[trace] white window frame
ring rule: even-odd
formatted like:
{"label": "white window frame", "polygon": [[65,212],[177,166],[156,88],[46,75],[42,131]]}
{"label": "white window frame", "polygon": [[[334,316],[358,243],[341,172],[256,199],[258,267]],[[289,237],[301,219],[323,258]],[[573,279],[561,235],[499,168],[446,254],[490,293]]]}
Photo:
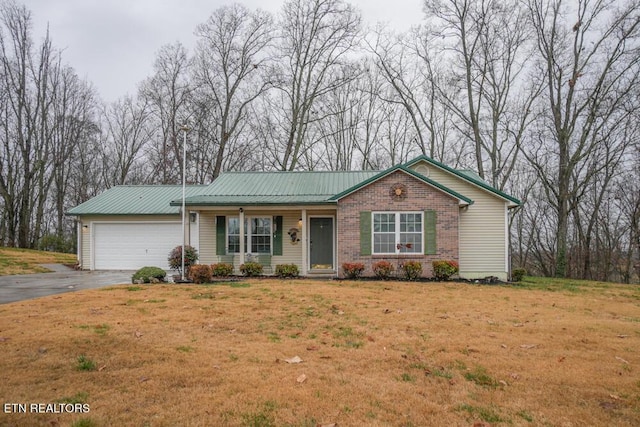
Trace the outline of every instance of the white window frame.
{"label": "white window frame", "polygon": [[[244,236],[245,240],[245,252],[249,254],[272,254],[273,248],[273,232],[274,222],[271,216],[257,215],[255,216],[246,216],[244,217],[246,224],[244,228],[245,234]],[[252,238],[253,236],[251,228],[251,221],[255,219],[269,220],[270,226],[270,230],[268,235],[269,241],[269,252],[252,252]],[[233,219],[240,221],[238,216],[228,216],[226,227],[226,245],[229,249],[229,236],[239,236],[239,234],[229,234],[229,221]],[[232,252],[229,250],[228,254],[237,254],[240,252]],[[267,236],[267,234],[257,234],[254,236]]]}
{"label": "white window frame", "polygon": [[[375,211],[371,213],[371,251],[372,255],[421,255],[424,253],[425,244],[424,239],[424,212],[420,211]],[[405,233],[400,231],[400,216],[406,214],[413,214],[420,215],[421,221],[421,225],[419,230],[412,233],[418,233],[419,231],[421,242],[421,249],[416,252],[402,251],[398,248],[398,244],[401,243],[400,234]],[[394,248],[394,252],[376,252],[375,238],[376,234],[390,234],[387,232],[375,232],[375,215],[379,214],[390,215],[394,215],[395,227],[394,233],[395,237]]]}

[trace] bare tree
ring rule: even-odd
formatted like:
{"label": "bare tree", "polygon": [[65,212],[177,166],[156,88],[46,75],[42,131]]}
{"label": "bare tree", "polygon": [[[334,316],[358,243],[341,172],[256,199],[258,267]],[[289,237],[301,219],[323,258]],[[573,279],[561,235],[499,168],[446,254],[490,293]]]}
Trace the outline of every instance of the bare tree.
{"label": "bare tree", "polygon": [[[534,27],[539,58],[536,68],[537,74],[544,78],[545,90],[545,105],[540,106],[537,128],[537,142],[526,150],[527,159],[535,169],[549,201],[555,212],[555,246],[554,273],[558,276],[567,276],[567,255],[570,217],[576,206],[576,198],[585,191],[597,174],[598,168],[589,166],[599,163],[594,159],[600,152],[598,148],[609,135],[610,129],[615,129],[626,121],[629,115],[638,108],[638,100],[631,91],[638,83],[640,59],[639,43],[640,27],[640,7],[637,1],[621,3],[601,0],[594,1],[580,0],[572,8],[557,0],[530,0],[527,7]],[[625,141],[617,140],[609,144],[625,144]]]}
{"label": "bare tree", "polygon": [[[518,152],[526,135],[526,130],[533,119],[531,105],[540,94],[541,84],[533,84],[527,72],[530,55],[531,26],[527,19],[526,10],[518,0],[424,0],[425,11],[429,19],[422,39],[427,43],[416,51],[425,64],[432,62],[429,56],[429,45],[438,52],[438,58],[449,65],[450,77],[435,83],[435,87],[442,92],[441,98],[455,114],[459,121],[457,128],[464,140],[471,142],[474,162],[479,175],[497,188],[504,189],[516,164]],[[457,88],[458,94],[454,97],[442,91],[451,90],[451,86]]]}
{"label": "bare tree", "polygon": [[158,53],[154,65],[154,75],[143,82],[140,88],[140,96],[146,99],[153,119],[157,124],[157,131],[155,135],[155,143],[150,146],[147,152],[154,169],[153,175],[163,184],[180,182],[182,174],[182,145],[179,137],[180,127],[184,125],[183,121],[190,115],[188,110],[193,86],[189,81],[189,75],[191,62],[188,58],[186,49],[179,43],[162,46]]}
{"label": "bare tree", "polygon": [[[448,121],[449,114],[444,104],[438,99],[437,80],[445,76],[436,67],[422,30],[418,28],[402,34],[396,34],[383,28],[378,28],[372,39],[368,41],[369,48],[376,58],[375,64],[387,82],[390,90],[379,91],[379,95],[383,101],[393,106],[403,108],[410,119],[411,126],[415,131],[417,146],[421,153],[443,161],[444,149],[447,142],[439,137],[446,134],[445,128],[452,125]],[[453,146],[449,140],[449,150]]]}
{"label": "bare tree", "polygon": [[250,11],[242,5],[235,4],[217,9],[205,23],[198,26],[195,32],[200,38],[196,53],[196,63],[195,74],[200,96],[205,98],[215,121],[215,129],[212,133],[217,143],[217,149],[211,178],[215,179],[223,169],[223,161],[228,152],[228,146],[231,140],[239,138],[249,105],[272,85],[268,77],[269,58],[266,51],[271,44],[274,36],[271,14],[261,11]]}
{"label": "bare tree", "polygon": [[307,138],[307,131],[317,100],[354,78],[350,68],[340,67],[348,54],[352,52],[359,40],[361,17],[352,6],[340,0],[289,0],[284,5],[282,14],[280,46],[283,64],[278,84],[279,94],[277,100],[285,109],[284,116],[280,123],[284,146],[275,148],[278,168],[285,170],[294,170],[297,166]]}
{"label": "bare tree", "polygon": [[142,99],[136,101],[129,95],[108,106],[105,110],[103,116],[106,131],[103,137],[103,164],[102,168],[103,179],[107,186],[126,184],[139,184],[147,181],[150,175],[150,170],[143,159],[144,149],[151,140],[152,134],[150,127],[149,117],[150,113],[148,104]]}
{"label": "bare tree", "polygon": [[[50,158],[53,193],[52,197],[55,214],[55,234],[58,239],[64,239],[65,235],[69,231],[65,226],[65,211],[78,202],[72,196],[70,189],[72,182],[77,179],[86,180],[88,176],[79,177],[76,162],[82,160],[82,156],[78,156],[88,141],[97,131],[95,122],[96,104],[93,90],[75,74],[74,70],[69,67],[62,67],[59,72],[54,86],[55,90],[54,94],[53,113],[55,120],[55,125],[52,131],[52,142]],[[89,177],[93,173],[85,170],[82,174],[89,173]]]}
{"label": "bare tree", "polygon": [[0,1],[0,195],[3,207],[0,231],[0,242],[13,246],[34,247],[43,236],[52,233],[60,240],[66,231],[64,213],[68,202],[67,192],[73,173],[74,155],[92,115],[93,101],[93,91],[86,83],[79,80],[72,68],[62,65],[61,53],[54,48],[48,33],[37,47],[33,42],[31,12],[11,1]]}

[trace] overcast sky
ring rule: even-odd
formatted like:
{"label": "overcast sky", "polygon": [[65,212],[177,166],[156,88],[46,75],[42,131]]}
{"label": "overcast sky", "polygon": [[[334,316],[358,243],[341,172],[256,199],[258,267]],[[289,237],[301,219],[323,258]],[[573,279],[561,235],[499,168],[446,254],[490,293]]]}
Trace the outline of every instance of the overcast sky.
{"label": "overcast sky", "polygon": [[[64,49],[63,60],[74,67],[79,76],[92,82],[105,101],[113,101],[127,93],[134,94],[139,82],[151,75],[156,52],[165,44],[181,41],[190,51],[196,43],[193,32],[197,24],[204,22],[214,9],[234,1],[220,0],[23,0],[28,9],[33,12],[34,34],[37,41],[42,39],[48,22],[54,46]],[[404,30],[422,21],[422,0],[352,0],[349,2],[361,10],[365,24],[374,24],[380,21],[385,22],[397,29]],[[237,0],[251,9],[259,8],[277,13],[283,4],[283,0]]]}

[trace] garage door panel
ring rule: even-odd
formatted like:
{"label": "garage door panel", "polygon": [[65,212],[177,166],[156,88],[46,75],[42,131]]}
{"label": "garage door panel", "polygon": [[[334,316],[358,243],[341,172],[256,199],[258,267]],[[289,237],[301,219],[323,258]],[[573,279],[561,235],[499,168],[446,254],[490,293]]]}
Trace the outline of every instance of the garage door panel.
{"label": "garage door panel", "polygon": [[155,266],[163,268],[168,268],[167,258],[170,250],[182,242],[181,231],[181,223],[100,223],[94,224],[94,270],[115,269],[134,270],[145,266]]}

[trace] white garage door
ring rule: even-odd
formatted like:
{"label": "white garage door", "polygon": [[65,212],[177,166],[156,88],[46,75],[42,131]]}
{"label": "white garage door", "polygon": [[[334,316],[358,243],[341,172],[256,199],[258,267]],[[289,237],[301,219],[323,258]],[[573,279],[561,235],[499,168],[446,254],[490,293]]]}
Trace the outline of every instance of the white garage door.
{"label": "white garage door", "polygon": [[115,269],[120,270],[135,270],[145,266],[156,266],[161,268],[168,269],[167,257],[170,251],[176,246],[182,244],[181,229],[181,223],[94,223],[93,229],[94,235],[94,269],[99,270]]}

